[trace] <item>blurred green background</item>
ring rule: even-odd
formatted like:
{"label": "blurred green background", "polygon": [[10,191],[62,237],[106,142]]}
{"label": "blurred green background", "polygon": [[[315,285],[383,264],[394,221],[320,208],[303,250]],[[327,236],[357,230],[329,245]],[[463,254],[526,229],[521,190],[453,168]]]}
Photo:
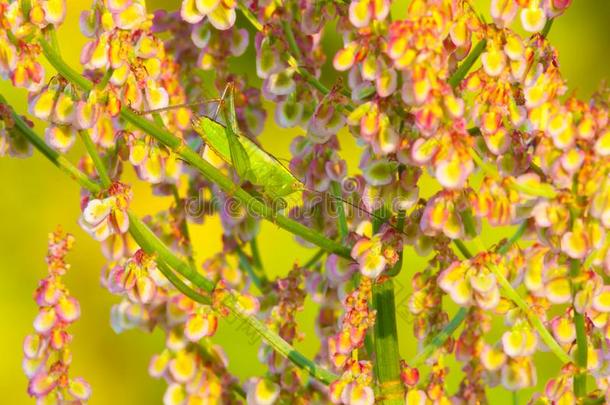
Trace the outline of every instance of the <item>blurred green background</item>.
{"label": "blurred green background", "polygon": [[[149,334],[136,330],[117,335],[109,328],[109,308],[119,300],[100,287],[99,275],[104,262],[98,244],[85,234],[76,223],[79,215],[79,191],[73,182],[36,153],[32,158],[25,160],[6,158],[0,159],[0,177],[2,181],[0,204],[0,270],[3,275],[0,284],[0,317],[3,323],[0,340],[0,390],[4,404],[25,404],[34,402],[26,395],[26,379],[21,370],[22,340],[31,330],[36,308],[31,296],[39,281],[47,273],[44,262],[47,234],[59,224],[78,238],[74,250],[68,258],[73,267],[65,279],[70,291],[81,301],[82,317],[73,328],[73,374],[85,377],[93,387],[92,404],[111,404],[116,405],[160,403],[166,383],[148,377],[147,367],[150,356],[163,348],[162,333]],[[575,1],[567,13],[555,22],[549,37],[559,51],[562,71],[571,89],[575,89],[580,97],[589,97],[601,80],[610,76],[610,1]],[[268,223],[263,223],[260,247],[265,266],[271,275],[287,274],[295,259],[303,263],[313,252],[297,245],[289,234]],[[245,336],[236,330],[236,325],[221,324],[215,340],[223,343],[230,360],[230,370],[243,379],[264,371],[257,359],[258,342],[252,345]],[[78,66],[79,52],[85,41],[78,28],[78,16],[91,2],[70,0],[66,23],[59,29],[59,40],[65,59],[73,66]],[[216,252],[220,246],[219,221],[209,219],[204,225],[191,227],[199,262]],[[291,140],[299,131],[281,131],[270,122],[260,140],[269,151],[281,157],[289,157],[288,146]],[[139,183],[135,188],[134,209],[143,216],[168,206],[170,200],[152,196],[148,186]],[[416,256],[412,250],[407,250],[407,260],[398,281],[397,299],[403,313],[411,275],[425,265],[425,260]],[[316,307],[309,301],[302,316],[302,330],[308,337],[296,347],[311,357],[319,346],[312,327]],[[409,320],[405,318],[399,324],[401,352],[404,359],[412,358],[416,351]],[[8,81],[0,81],[0,91],[21,114],[27,111],[25,92],[13,89]],[[542,355],[537,359],[539,386],[557,371],[559,364],[551,355]],[[351,169],[357,168],[358,148],[349,135],[343,133],[340,138]],[[489,389],[492,404],[511,403],[511,396],[501,389]],[[162,7],[172,10],[179,8],[179,1],[148,1],[149,11]],[[483,240],[488,246],[503,237],[508,230],[486,230]],[[251,50],[234,64],[240,70],[252,71]],[[335,33],[328,32],[326,46],[332,53],[341,43]],[[457,386],[461,373],[451,364],[454,371],[448,383],[452,391]],[[477,1],[475,5],[489,17],[489,1]],[[497,319],[490,341],[498,338],[503,320]],[[519,402],[524,403],[533,391],[519,393]],[[68,155],[75,161],[81,151],[78,147]],[[400,14],[404,7],[403,3],[394,5],[393,12]],[[44,128],[37,124],[36,130],[41,134]],[[135,180],[132,172],[128,178]]]}

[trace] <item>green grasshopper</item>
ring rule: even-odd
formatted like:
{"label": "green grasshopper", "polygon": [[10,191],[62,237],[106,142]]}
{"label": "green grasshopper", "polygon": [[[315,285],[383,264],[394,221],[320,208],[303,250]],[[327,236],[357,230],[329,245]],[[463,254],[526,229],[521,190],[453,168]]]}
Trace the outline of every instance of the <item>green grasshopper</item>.
{"label": "green grasshopper", "polygon": [[305,186],[277,159],[245,136],[238,128],[234,102],[233,84],[229,83],[225,89],[219,103],[218,109],[221,109],[226,126],[207,116],[198,116],[192,119],[192,127],[212,151],[228,164],[232,165],[241,181],[247,181],[262,188],[262,194],[275,204],[279,202],[289,207],[300,203]]}
{"label": "green grasshopper", "polygon": [[[267,152],[243,134],[238,127],[234,101],[234,83],[228,83],[220,98],[209,99],[201,102],[177,105],[144,112],[144,114],[155,113],[177,108],[193,106],[205,103],[217,102],[218,106],[213,116],[195,116],[192,120],[192,126],[194,130],[208,147],[221,159],[233,167],[242,182],[247,181],[262,189],[262,195],[272,202],[272,206],[277,209],[289,208],[301,204],[303,191],[316,192],[306,188],[305,184],[297,178],[276,158]],[[373,217],[381,218],[357,205],[338,197],[329,195],[333,199],[351,206]],[[215,118],[220,112],[226,125],[219,123]]]}

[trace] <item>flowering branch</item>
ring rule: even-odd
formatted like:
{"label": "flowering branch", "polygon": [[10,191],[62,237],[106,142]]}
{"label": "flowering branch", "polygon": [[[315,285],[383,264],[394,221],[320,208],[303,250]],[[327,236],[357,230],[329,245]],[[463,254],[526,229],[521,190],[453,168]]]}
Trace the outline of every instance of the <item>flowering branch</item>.
{"label": "flowering branch", "polygon": [[[200,289],[209,294],[214,291],[214,284],[197,272],[188,264],[177,257],[135,214],[128,212],[130,223],[129,231],[136,241],[147,253],[158,256],[157,263],[161,271],[176,288],[194,301],[202,303],[211,303],[211,298],[193,291],[190,287],[175,276],[169,266]],[[235,297],[222,302],[227,308],[248,325],[278,352],[299,367],[305,370],[314,378],[325,384],[329,384],[338,377],[305,357],[274,332],[270,330],[256,318],[250,315],[238,305],[237,301]],[[15,123],[24,134],[30,143],[52,162],[76,180],[82,186],[92,192],[100,192],[100,187],[87,179],[86,175],[79,170],[40,139],[22,119],[13,112]],[[5,103],[4,99],[0,95],[0,102]]]}
{"label": "flowering branch", "polygon": [[[96,183],[91,180],[83,173],[70,163],[66,158],[50,147],[39,137],[35,134],[29,125],[18,115],[11,109],[12,116],[15,126],[26,138],[31,144],[56,166],[76,181],[80,186],[89,190],[95,193],[101,191],[101,187]],[[5,98],[0,94],[0,104],[8,106]]]}
{"label": "flowering branch", "polygon": [[457,88],[461,82],[465,77],[479,57],[483,52],[487,46],[487,42],[484,38],[476,44],[472,51],[460,65],[456,71],[452,75],[449,79],[448,82],[453,88]]}
{"label": "flowering branch", "polygon": [[[216,184],[223,190],[237,199],[253,212],[276,224],[280,227],[330,252],[335,253],[343,257],[349,258],[349,249],[305,226],[287,217],[277,213],[270,207],[263,202],[253,197],[201,157],[180,139],[126,107],[121,107],[121,117],[136,127],[152,136],[160,142],[174,151],[183,159],[203,174],[207,179]],[[77,73],[65,63],[42,37],[39,41],[46,58],[61,75],[84,90],[89,91],[94,87],[89,80]]]}
{"label": "flowering branch", "polygon": [[[400,355],[398,341],[397,326],[396,322],[394,285],[392,277],[382,277],[373,284],[372,293],[372,305],[376,312],[373,341],[375,360],[375,373],[379,387],[381,403],[388,405],[404,403],[404,387],[401,383]],[[373,221],[373,233],[378,232],[382,224],[387,220],[388,212],[386,208],[382,207],[376,211],[376,215]]]}
{"label": "flowering branch", "polygon": [[[411,0],[404,18],[392,14],[390,0],[303,1],[274,3],[181,1],[180,11],[149,13],[143,1],[97,2],[81,15],[80,28],[88,40],[81,53],[82,75],[63,61],[55,31],[65,18],[67,2],[0,0],[0,74],[28,92],[29,111],[47,124],[43,142],[9,106],[0,105],[0,156],[29,154],[31,144],[87,190],[79,224],[100,243],[109,264],[102,274],[102,284],[123,300],[112,309],[113,330],[154,325],[169,335],[165,349],[151,360],[150,375],[168,381],[164,402],[285,403],[297,400],[362,405],[439,402],[486,402],[486,384],[499,380],[516,403],[536,382],[535,355],[543,342],[566,365],[536,398],[543,402],[599,402],[609,374],[598,354],[606,350],[604,334],[610,326],[609,245],[610,182],[606,163],[610,150],[607,93],[603,91],[589,102],[568,96],[556,49],[546,39],[554,19],[563,13],[571,1],[492,1],[489,24],[469,2]],[[263,340],[259,356],[269,372],[243,383],[229,372],[220,347],[210,340],[222,316],[231,316]],[[295,235],[297,242],[321,248],[304,266],[295,265],[288,275],[272,281],[266,277],[256,241],[263,217]],[[394,280],[402,267],[406,245],[422,256],[434,251],[426,266],[412,275],[407,309],[415,318],[412,329],[421,349],[409,364],[399,358]],[[124,165],[134,168],[139,179],[151,184],[155,194],[174,196],[175,204],[144,221],[130,211],[131,188],[122,182]],[[221,218],[223,248],[200,264],[194,258],[186,220],[215,215]],[[269,100],[279,127],[307,129],[292,140],[288,168],[263,150],[256,141],[269,112]],[[322,345],[314,363],[292,347],[302,334],[296,321],[308,295],[321,306],[315,329]],[[325,85],[318,76],[329,59],[321,39],[328,24],[335,24],[343,45],[331,58],[334,71],[349,78],[344,85]],[[362,151],[353,181],[347,177],[349,163],[340,154],[337,133],[347,126]],[[519,223],[513,235],[489,249],[482,244],[481,229]],[[256,57],[252,64],[261,85],[233,69],[232,57],[240,57],[252,46]],[[63,158],[79,135],[88,154],[82,172]],[[445,357],[452,355],[464,374],[456,392],[449,392]],[[206,96],[200,88],[210,80],[206,71],[215,71],[215,86],[232,90],[204,103],[188,103]],[[504,312],[507,328],[498,342],[486,340],[496,314]],[[460,307],[450,322],[442,304],[447,296]],[[49,379],[32,381],[31,394],[45,395]],[[47,80],[40,58],[42,53],[58,73]],[[510,29],[517,14],[529,39]],[[421,187],[423,175],[431,175],[441,188]],[[589,368],[599,389],[586,396]],[[235,25],[240,11],[256,32]],[[281,198],[290,209],[279,212],[269,200]],[[527,231],[534,243],[511,248]],[[214,108],[227,127],[208,121]],[[45,318],[54,291],[42,296]],[[205,115],[189,125],[194,106]],[[463,241],[474,240],[478,253],[473,256]],[[26,358],[38,358],[35,338]],[[417,366],[432,365],[421,381]],[[249,291],[256,286],[264,296],[260,302]],[[308,384],[302,369],[322,383]],[[459,329],[454,346],[445,343]],[[545,309],[558,314],[547,321]],[[346,203],[365,212],[346,210]]]}
{"label": "flowering branch", "polygon": [[111,184],[111,180],[101,158],[95,149],[95,146],[87,130],[81,130],[79,132],[83,141],[83,143],[88,153],[92,160],[104,188],[108,188]]}

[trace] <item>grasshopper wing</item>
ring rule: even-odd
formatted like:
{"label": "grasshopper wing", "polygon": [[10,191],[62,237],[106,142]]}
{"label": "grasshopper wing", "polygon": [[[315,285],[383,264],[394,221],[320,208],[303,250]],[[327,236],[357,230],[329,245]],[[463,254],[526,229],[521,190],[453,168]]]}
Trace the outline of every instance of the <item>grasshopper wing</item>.
{"label": "grasshopper wing", "polygon": [[232,158],[229,137],[233,135],[245,152],[249,165],[244,179],[249,181],[255,185],[263,188],[263,193],[272,200],[284,201],[288,207],[301,203],[302,184],[283,164],[248,138],[233,131],[228,135],[225,127],[210,118],[204,116],[193,119],[193,128],[213,151],[227,163],[236,165]]}
{"label": "grasshopper wing", "polygon": [[193,129],[199,134],[208,147],[214,151],[220,158],[234,167],[240,179],[251,181],[251,164],[247,153],[239,139],[241,137],[234,132],[230,126],[226,127],[206,116],[193,118],[192,123]]}

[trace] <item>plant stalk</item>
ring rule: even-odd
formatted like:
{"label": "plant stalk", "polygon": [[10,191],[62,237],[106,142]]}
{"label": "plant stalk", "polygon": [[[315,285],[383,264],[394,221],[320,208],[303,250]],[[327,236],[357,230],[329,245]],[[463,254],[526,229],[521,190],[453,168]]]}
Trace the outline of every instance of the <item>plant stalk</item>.
{"label": "plant stalk", "polygon": [[[326,237],[318,232],[274,211],[270,206],[255,198],[227,177],[193,150],[180,139],[161,127],[139,115],[130,109],[123,106],[120,116],[134,126],[150,135],[175,152],[185,161],[198,170],[210,181],[218,185],[223,191],[232,196],[245,205],[248,211],[275,223],[280,227],[328,251],[350,259],[350,249]],[[93,84],[71,68],[57,55],[49,44],[43,38],[39,42],[47,59],[61,75],[86,91],[91,90]]]}
{"label": "plant stalk", "polygon": [[[573,307],[575,330],[576,328],[576,347],[575,360],[578,370],[574,377],[573,384],[574,392],[577,398],[582,398],[586,396],[587,392],[587,376],[588,354],[587,334],[584,314],[577,311]],[[573,280],[580,275],[581,264],[577,259],[570,259],[570,275]],[[573,295],[580,287],[579,283],[572,282]]]}
{"label": "plant stalk", "polygon": [[[416,367],[424,363],[434,352],[436,350],[442,346],[446,341],[457,329],[465,319],[468,309],[462,306],[445,327],[436,335],[432,339],[408,364],[411,366]],[[502,254],[506,253],[512,244],[516,243],[524,233],[526,228],[526,221],[524,221],[510,238],[498,249],[498,253]],[[472,253],[468,249],[460,240],[454,240],[453,241],[467,260],[473,257]]]}
{"label": "plant stalk", "polygon": [[[404,404],[404,388],[400,376],[400,357],[397,332],[397,326],[395,310],[395,299],[393,278],[382,276],[372,286],[372,305],[376,312],[375,324],[373,329],[374,335],[372,340],[375,356],[374,361],[375,373],[378,385],[378,400],[380,404],[391,405]],[[390,217],[390,212],[387,207],[383,206],[376,210],[373,219],[373,234],[377,233],[381,227]]]}
{"label": "plant stalk", "polygon": [[[207,304],[211,301],[205,296],[193,290],[171,271],[169,265],[199,288],[208,293],[212,292],[215,284],[205,278],[180,259],[132,212],[128,212],[130,223],[129,231],[141,248],[146,252],[157,256],[157,263],[161,272],[166,275],[176,288],[190,298],[198,302]],[[322,368],[297,351],[290,345],[256,318],[246,314],[240,309],[235,300],[226,303],[228,308],[249,325],[273,348],[290,360],[298,367],[306,370],[315,378],[327,385],[339,377]],[[51,148],[13,111],[14,120],[18,129],[22,131],[27,140],[50,161],[78,182],[81,186],[94,193],[100,192],[101,188],[95,183],[90,181],[87,176],[57,152]],[[6,103],[4,99],[0,94],[0,102]]]}
{"label": "plant stalk", "polygon": [[96,147],[91,138],[88,130],[80,130],[79,133],[83,141],[83,143],[87,151],[93,162],[94,166],[104,188],[108,188],[111,184],[111,180],[100,156],[96,151]]}
{"label": "plant stalk", "polygon": [[334,198],[336,206],[339,234],[342,242],[345,242],[349,232],[349,228],[347,222],[344,203],[343,202],[343,198],[341,194],[341,187],[340,183],[336,181],[332,181],[330,186],[330,190],[331,194]]}
{"label": "plant stalk", "polygon": [[567,363],[571,362],[571,358],[561,347],[555,340],[541,320],[538,315],[534,313],[525,301],[512,286],[495,264],[490,267],[502,289],[506,297],[513,301],[521,310],[525,314],[533,328],[537,331],[540,337],[547,346],[563,363]]}
{"label": "plant stalk", "polygon": [[386,278],[385,280],[373,285],[372,298],[373,306],[376,311],[376,316],[374,328],[375,372],[379,389],[379,403],[388,405],[393,404],[404,404],[404,387],[400,378],[400,356],[398,344],[395,309],[394,284],[392,278]]}
{"label": "plant stalk", "polygon": [[[100,185],[90,179],[63,156],[46,144],[44,140],[38,136],[22,118],[11,108],[13,119],[15,126],[35,148],[57,167],[72,178],[82,187],[94,193],[99,193],[101,189]],[[0,94],[0,103],[8,105],[4,97]]]}
{"label": "plant stalk", "polygon": [[478,42],[470,53],[449,79],[448,82],[454,89],[458,87],[461,82],[465,77],[481,54],[482,54],[486,47],[487,42],[486,39],[482,39],[482,40]]}

